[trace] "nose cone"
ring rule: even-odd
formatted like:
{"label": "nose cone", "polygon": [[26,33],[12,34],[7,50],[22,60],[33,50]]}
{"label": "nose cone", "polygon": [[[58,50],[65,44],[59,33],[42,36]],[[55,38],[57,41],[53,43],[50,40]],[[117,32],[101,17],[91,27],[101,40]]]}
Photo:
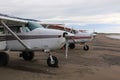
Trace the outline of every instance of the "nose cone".
{"label": "nose cone", "polygon": [[70,39],[74,38],[75,35],[71,33],[67,32],[67,35],[66,33],[65,38]]}
{"label": "nose cone", "polygon": [[67,36],[74,37],[74,34],[70,33],[67,34],[69,35]]}

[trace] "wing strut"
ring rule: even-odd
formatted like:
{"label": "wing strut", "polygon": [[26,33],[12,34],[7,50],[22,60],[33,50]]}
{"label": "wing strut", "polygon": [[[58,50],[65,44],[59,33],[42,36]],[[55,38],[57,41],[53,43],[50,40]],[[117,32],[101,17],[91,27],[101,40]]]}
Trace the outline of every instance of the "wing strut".
{"label": "wing strut", "polygon": [[22,45],[28,50],[31,50],[31,48],[24,43],[12,30],[7,26],[3,20],[1,20],[1,24],[14,36],[21,44]]}

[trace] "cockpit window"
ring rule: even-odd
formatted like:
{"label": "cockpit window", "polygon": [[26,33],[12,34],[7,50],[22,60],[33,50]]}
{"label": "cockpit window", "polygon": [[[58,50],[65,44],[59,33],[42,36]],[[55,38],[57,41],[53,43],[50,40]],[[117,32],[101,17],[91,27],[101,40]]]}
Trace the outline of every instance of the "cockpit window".
{"label": "cockpit window", "polygon": [[29,28],[28,29],[31,31],[37,28],[43,28],[43,26],[36,22],[33,22],[32,21],[28,22],[25,26]]}

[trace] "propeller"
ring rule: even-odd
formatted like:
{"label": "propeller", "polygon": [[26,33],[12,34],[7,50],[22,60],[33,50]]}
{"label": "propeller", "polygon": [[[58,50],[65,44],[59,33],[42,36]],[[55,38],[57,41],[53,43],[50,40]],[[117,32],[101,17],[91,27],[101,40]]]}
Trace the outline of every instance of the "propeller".
{"label": "propeller", "polygon": [[66,50],[65,51],[65,56],[67,60],[68,54],[68,50],[69,44],[68,40],[74,36],[73,34],[69,33],[69,34],[66,32],[64,32],[63,34],[63,38],[64,36],[66,40],[65,46]]}
{"label": "propeller", "polygon": [[69,43],[67,38],[66,41],[66,47],[65,56],[67,60],[68,55],[68,51]]}

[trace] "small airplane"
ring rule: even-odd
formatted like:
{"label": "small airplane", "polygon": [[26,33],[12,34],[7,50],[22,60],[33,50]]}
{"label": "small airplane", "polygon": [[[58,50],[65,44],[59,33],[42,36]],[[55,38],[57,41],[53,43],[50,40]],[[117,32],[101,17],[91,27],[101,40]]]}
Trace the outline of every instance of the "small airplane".
{"label": "small airplane", "polygon": [[[58,65],[58,61],[57,57],[53,56],[52,55],[50,52],[52,50],[59,49],[65,45],[66,43],[66,48],[68,48],[68,39],[74,36],[73,34],[63,31],[59,30],[51,29],[42,28],[44,27],[38,23],[37,22],[37,21],[25,19],[14,17],[8,15],[0,14],[0,65],[3,66],[7,65],[9,60],[9,55],[6,53],[9,53],[11,51],[19,51],[23,53],[20,53],[20,57],[27,61],[31,61],[34,57],[34,52],[37,51],[41,50],[49,54],[47,61],[48,66],[53,67],[57,67]],[[68,49],[66,49],[66,59],[67,57]]]}
{"label": "small airplane", "polygon": [[85,45],[83,46],[83,50],[88,51],[89,50],[89,46],[86,44],[87,42],[92,40],[93,38],[93,34],[87,32],[87,30],[77,30],[70,28],[64,27],[64,25],[62,24],[57,24],[51,23],[53,24],[49,23],[41,22],[41,23],[44,27],[54,29],[66,31],[71,33],[74,34],[74,38],[70,39],[69,40],[69,47],[70,49],[74,49],[75,48],[75,44],[78,43]]}

